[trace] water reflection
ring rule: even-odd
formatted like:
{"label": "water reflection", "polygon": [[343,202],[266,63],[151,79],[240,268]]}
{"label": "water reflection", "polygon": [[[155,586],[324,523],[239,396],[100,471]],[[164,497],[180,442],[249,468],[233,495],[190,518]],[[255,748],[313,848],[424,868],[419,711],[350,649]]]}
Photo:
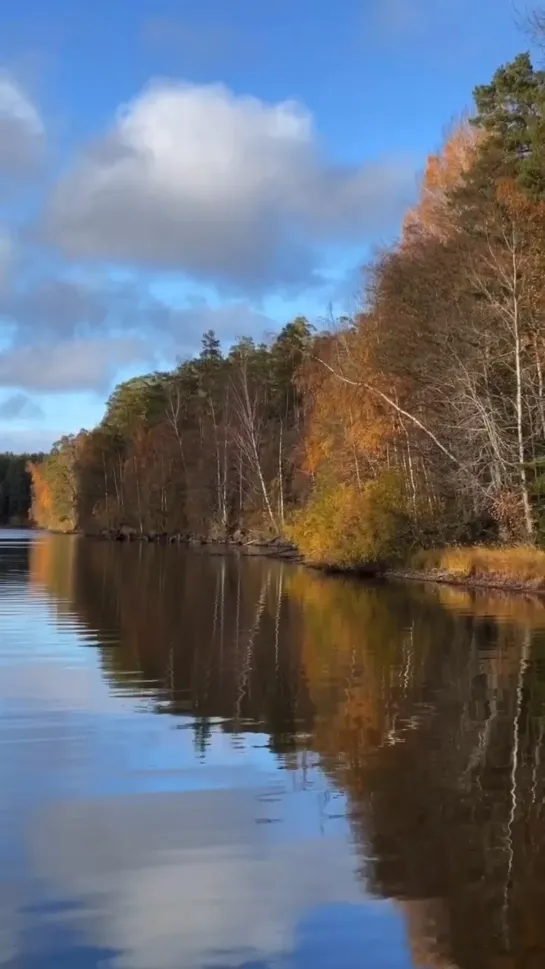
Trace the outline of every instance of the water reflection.
{"label": "water reflection", "polygon": [[265,560],[164,548],[105,544],[51,536],[0,538],[0,766],[0,965],[33,969],[63,965],[171,969],[287,966],[316,969],[447,967],[497,969],[545,965],[545,929],[540,918],[545,889],[544,798],[545,605],[536,600],[482,596],[444,587],[368,586]]}

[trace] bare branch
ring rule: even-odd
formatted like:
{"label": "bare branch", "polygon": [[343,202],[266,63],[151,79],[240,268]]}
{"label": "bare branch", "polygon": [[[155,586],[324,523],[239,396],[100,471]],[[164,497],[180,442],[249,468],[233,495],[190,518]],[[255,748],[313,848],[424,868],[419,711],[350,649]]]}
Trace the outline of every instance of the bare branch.
{"label": "bare branch", "polygon": [[346,384],[355,387],[363,387],[371,393],[377,396],[381,399],[400,415],[405,417],[409,420],[433,441],[433,442],[449,460],[459,467],[461,467],[461,463],[452,452],[446,448],[432,431],[428,428],[415,416],[398,405],[393,399],[383,392],[364,381],[353,381],[336,371],[327,362],[320,358],[316,357],[314,358],[334,375],[338,379]]}

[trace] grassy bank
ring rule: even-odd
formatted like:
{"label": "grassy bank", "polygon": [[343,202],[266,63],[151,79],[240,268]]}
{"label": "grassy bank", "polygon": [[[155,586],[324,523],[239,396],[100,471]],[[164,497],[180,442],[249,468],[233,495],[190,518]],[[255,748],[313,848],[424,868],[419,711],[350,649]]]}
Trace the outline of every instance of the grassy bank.
{"label": "grassy bank", "polygon": [[410,578],[421,578],[434,581],[458,584],[532,591],[545,593],[545,551],[529,546],[502,547],[472,546],[468,547],[457,546],[426,550],[419,550],[411,555],[406,568],[394,573]]}

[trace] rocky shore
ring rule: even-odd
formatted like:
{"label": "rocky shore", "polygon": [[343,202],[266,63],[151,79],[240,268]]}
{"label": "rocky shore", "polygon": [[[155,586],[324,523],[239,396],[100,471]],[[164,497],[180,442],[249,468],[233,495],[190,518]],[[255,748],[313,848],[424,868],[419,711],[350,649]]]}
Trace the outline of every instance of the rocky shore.
{"label": "rocky shore", "polygon": [[483,591],[490,590],[499,591],[510,594],[525,594],[535,596],[545,596],[545,577],[538,579],[521,580],[514,576],[510,577],[497,575],[471,576],[461,575],[444,570],[421,571],[409,570],[388,570],[381,574],[386,580],[433,583]]}
{"label": "rocky shore", "polygon": [[235,533],[231,538],[220,540],[179,533],[172,534],[164,532],[141,532],[129,526],[122,526],[118,529],[104,529],[97,533],[92,533],[85,536],[105,541],[155,543],[204,548],[211,552],[222,553],[229,550],[236,550],[245,555],[257,555],[283,559],[298,562],[302,561],[300,554],[295,546],[285,540],[278,537],[267,539],[252,538],[240,533]]}

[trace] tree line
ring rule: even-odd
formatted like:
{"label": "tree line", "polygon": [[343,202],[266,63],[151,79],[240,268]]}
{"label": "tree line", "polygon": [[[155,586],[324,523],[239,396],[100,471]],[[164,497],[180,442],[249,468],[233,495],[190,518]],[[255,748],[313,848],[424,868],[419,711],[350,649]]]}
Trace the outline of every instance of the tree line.
{"label": "tree line", "polygon": [[311,343],[311,328],[305,319],[299,318],[288,324],[271,344],[258,344],[247,338],[239,340],[225,356],[213,332],[204,334],[200,356],[179,364],[174,371],[137,377],[118,386],[108,401],[104,419],[96,429],[61,439],[44,462],[32,464],[35,521],[49,527],[88,530],[126,526],[142,533],[178,533],[205,538],[224,538],[243,528],[264,527],[276,535],[285,527],[286,515],[299,493],[297,451],[303,439],[303,400],[295,379]]}
{"label": "tree line", "polygon": [[34,519],[42,526],[91,531],[124,527],[139,531],[224,539],[255,530],[291,536],[310,559],[347,565],[398,558],[416,546],[489,540],[541,544],[545,535],[545,74],[535,68],[529,54],[522,53],[474,91],[474,115],[453,128],[440,152],[429,157],[416,206],[406,215],[399,241],[365,268],[365,290],[360,312],[317,331],[302,317],[288,323],[274,340],[259,344],[242,338],[225,354],[213,333],[204,335],[201,354],[170,371],[136,378],[116,387],[99,427],[59,441],[45,461],[32,463]]}
{"label": "tree line", "polygon": [[32,500],[31,495],[31,476],[29,470],[29,462],[35,463],[43,459],[44,455],[18,454],[6,452],[0,454],[0,524],[5,525],[20,526],[28,524]]}

